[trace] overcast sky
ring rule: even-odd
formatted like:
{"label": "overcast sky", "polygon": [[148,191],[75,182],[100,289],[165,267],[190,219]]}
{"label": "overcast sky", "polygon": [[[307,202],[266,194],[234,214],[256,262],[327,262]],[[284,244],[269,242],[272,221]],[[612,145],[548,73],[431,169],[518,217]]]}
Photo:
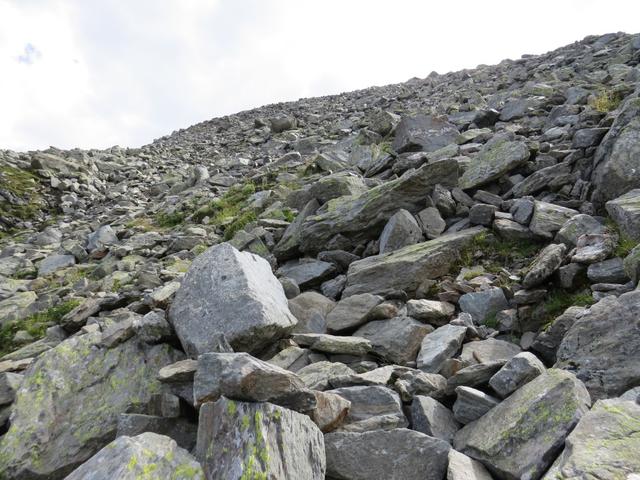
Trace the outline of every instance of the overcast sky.
{"label": "overcast sky", "polygon": [[0,149],[28,150],[56,146],[62,148],[81,147],[140,146],[172,131],[211,118],[275,102],[335,93],[427,76],[433,70],[440,73],[521,56],[545,52],[593,34],[640,30],[640,0],[538,0],[530,2],[462,0],[91,0],[0,0]]}

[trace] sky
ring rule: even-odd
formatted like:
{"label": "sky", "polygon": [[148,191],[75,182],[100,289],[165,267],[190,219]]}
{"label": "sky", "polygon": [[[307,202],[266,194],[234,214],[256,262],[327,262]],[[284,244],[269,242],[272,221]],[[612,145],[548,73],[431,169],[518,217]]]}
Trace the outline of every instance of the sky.
{"label": "sky", "polygon": [[49,148],[105,148],[115,145],[136,147],[194,123],[275,102],[331,94],[425,77],[432,71],[443,73],[518,58],[523,54],[540,54],[594,34],[622,31],[635,34],[640,28],[640,2],[632,0],[537,0],[533,2],[461,0],[113,0],[0,0],[0,148],[20,151]]}

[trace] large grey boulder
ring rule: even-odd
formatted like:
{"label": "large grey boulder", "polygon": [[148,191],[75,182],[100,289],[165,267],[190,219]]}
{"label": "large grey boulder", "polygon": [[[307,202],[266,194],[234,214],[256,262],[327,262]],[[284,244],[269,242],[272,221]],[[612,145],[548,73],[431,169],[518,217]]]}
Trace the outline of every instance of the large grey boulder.
{"label": "large grey boulder", "polygon": [[289,310],[287,300],[281,285],[272,273],[269,263],[257,255],[239,251],[226,242],[212,247],[194,260],[185,276],[169,311],[169,318],[185,350],[191,357],[211,351],[216,351],[220,335],[224,335],[235,351],[254,352],[260,350],[273,341],[285,335],[296,325],[297,321]]}
{"label": "large grey boulder", "polygon": [[640,337],[637,333],[640,328],[640,291],[636,290],[617,297],[606,297],[587,310],[573,322],[566,333],[558,349],[556,367],[573,371],[585,384],[594,400],[620,395],[628,389],[640,383]]}
{"label": "large grey boulder", "polygon": [[352,432],[333,432],[325,435],[325,443],[327,459],[327,474],[329,478],[340,480],[369,480],[373,479],[398,480],[443,480],[447,466],[447,456],[451,446],[446,442],[415,431],[403,429],[381,430],[360,433]]}
{"label": "large grey boulder", "polygon": [[351,407],[340,430],[353,431],[362,431],[406,427],[408,423],[402,411],[402,403],[398,394],[392,390],[383,386],[355,386],[335,389],[329,392],[338,395],[351,402]]}
{"label": "large grey boulder", "polygon": [[8,478],[36,479],[41,478],[59,479],[63,477],[115,438],[119,414],[144,404],[161,388],[155,377],[161,367],[179,360],[182,355],[167,345],[147,346],[131,339],[112,348],[101,347],[102,333],[92,333],[68,339],[45,353],[26,371],[21,388],[17,391],[10,430],[0,439],[0,474]]}
{"label": "large grey boulder", "polygon": [[636,189],[628,192],[621,196],[607,202],[606,207],[608,213],[618,226],[622,232],[634,240],[640,241],[640,189]]}
{"label": "large grey boulder", "polygon": [[449,325],[445,325],[438,328],[424,337],[421,343],[420,350],[417,357],[417,367],[421,370],[430,373],[439,373],[446,360],[453,357],[459,350],[465,337],[468,328],[464,326]]}
{"label": "large grey boulder", "polygon": [[423,338],[434,328],[409,317],[397,317],[387,320],[372,321],[359,328],[353,335],[368,339],[371,343],[373,352],[380,357],[393,364],[404,365],[415,360]]}
{"label": "large grey boulder", "polygon": [[300,250],[304,252],[315,253],[326,249],[327,242],[339,233],[353,244],[378,237],[390,217],[400,209],[415,213],[423,207],[425,198],[437,183],[450,187],[456,185],[458,178],[458,163],[454,160],[443,160],[443,161],[427,164],[398,178],[371,189],[358,196],[345,196],[330,200],[325,206],[314,215],[308,216],[301,227],[300,238]]}
{"label": "large grey boulder", "polygon": [[420,151],[433,152],[452,143],[454,143],[459,133],[455,125],[449,123],[444,119],[428,115],[423,115],[419,115],[402,117],[395,130],[395,136],[392,147],[397,153]]}
{"label": "large grey boulder", "polygon": [[441,236],[436,239],[403,248],[391,253],[373,256],[351,263],[347,275],[347,283],[343,294],[344,298],[361,293],[381,292],[387,290],[404,290],[409,293],[414,292],[424,280],[437,278],[447,273],[459,257],[460,249],[469,244],[475,236],[484,231],[484,227],[476,227],[458,232]]}
{"label": "large grey boulder", "polygon": [[507,309],[509,305],[502,289],[498,287],[494,287],[481,291],[467,293],[461,296],[458,303],[462,312],[469,313],[475,322],[482,324],[487,319],[495,315],[499,311]]}
{"label": "large grey boulder", "polygon": [[640,471],[640,409],[640,405],[634,402],[615,399],[598,400],[591,410],[584,415],[566,440],[564,451],[544,477],[544,480],[594,478],[611,480],[618,479],[634,479]]}
{"label": "large grey boulder", "polygon": [[401,209],[389,219],[382,232],[379,239],[379,252],[384,253],[391,252],[408,245],[412,245],[421,241],[423,237],[421,228],[413,215],[406,210]]}
{"label": "large grey boulder", "polygon": [[457,433],[454,442],[454,447],[461,452],[483,463],[497,478],[506,480],[527,479],[535,480],[541,477],[554,460],[561,449],[565,438],[588,408],[590,403],[589,395],[583,384],[572,374],[561,370],[551,369],[517,391],[477,420],[467,425]]}
{"label": "large grey boulder", "polygon": [[204,403],[200,410],[196,456],[202,465],[207,479],[234,480],[268,478],[324,480],[326,468],[324,441],[322,433],[309,417],[269,403],[257,403],[237,402],[221,397],[216,403]]}
{"label": "large grey boulder", "polygon": [[178,480],[204,480],[205,477],[201,466],[187,451],[177,445],[175,441],[168,437],[150,432],[146,432],[136,436],[120,436],[97,453],[90,459],[70,474],[65,480],[138,480],[144,478],[152,478]]}
{"label": "large grey boulder", "polygon": [[207,402],[212,402],[223,396],[231,399],[243,401],[268,401],[279,404],[298,397],[302,397],[306,393],[311,396],[301,379],[294,373],[271,364],[257,359],[246,353],[209,353],[198,356],[198,367],[194,377],[194,398],[197,406]]}
{"label": "large grey boulder", "polygon": [[595,188],[592,194],[592,200],[596,205],[600,205],[625,193],[632,189],[640,187],[640,177],[630,173],[640,171],[640,98],[634,97],[627,101],[599,146],[593,160],[594,170],[592,176],[592,182]]}
{"label": "large grey boulder", "polygon": [[461,176],[459,186],[463,189],[469,189],[476,188],[497,179],[526,162],[530,155],[529,150],[524,142],[518,141],[510,141],[508,137],[503,135],[496,135],[493,139],[486,143],[474,158]]}

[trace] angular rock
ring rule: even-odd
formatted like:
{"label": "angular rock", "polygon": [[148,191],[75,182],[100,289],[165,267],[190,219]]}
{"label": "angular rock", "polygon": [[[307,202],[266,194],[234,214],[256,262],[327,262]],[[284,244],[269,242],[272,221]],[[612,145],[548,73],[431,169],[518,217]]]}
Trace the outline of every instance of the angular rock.
{"label": "angular rock", "polygon": [[563,243],[570,248],[576,245],[580,236],[587,234],[602,234],[607,233],[606,226],[597,221],[594,217],[584,214],[579,214],[574,216],[565,223],[556,234],[555,239],[556,242]]}
{"label": "angular rock", "polygon": [[542,332],[537,336],[531,347],[531,349],[537,353],[539,357],[549,364],[555,363],[556,359],[556,352],[562,341],[566,333],[574,322],[584,314],[587,310],[586,308],[574,306],[569,308],[563,313],[554,319],[550,325]]}
{"label": "angular rock", "polygon": [[606,207],[608,213],[618,226],[622,232],[634,240],[640,241],[640,189],[636,189],[630,191],[619,197],[607,202]]}
{"label": "angular rock", "polygon": [[428,164],[395,180],[387,182],[356,197],[348,196],[330,200],[323,209],[315,215],[306,218],[300,234],[300,248],[303,252],[314,253],[325,250],[328,241],[338,234],[348,237],[350,244],[378,237],[390,217],[401,208],[413,213],[417,212],[423,205],[425,196],[436,184],[456,185],[458,176],[458,163],[454,160],[444,160],[432,164]]}
{"label": "angular rock", "polygon": [[447,480],[492,480],[491,476],[484,466],[479,462],[453,449],[449,450],[447,473]]}
{"label": "angular rock", "polygon": [[566,251],[566,246],[563,244],[550,244],[543,249],[536,257],[530,265],[522,283],[525,288],[530,288],[535,287],[541,284],[546,280],[559,268],[563,261]]}
{"label": "angular rock", "polygon": [[325,443],[327,459],[327,474],[329,478],[340,480],[370,480],[376,478],[388,480],[440,480],[444,477],[447,466],[447,456],[451,446],[447,442],[407,429],[394,429],[358,433],[354,432],[333,432],[325,436]]}
{"label": "angular rock", "polygon": [[332,263],[305,258],[299,260],[287,262],[278,269],[278,275],[290,278],[294,280],[301,289],[305,289],[319,286],[325,280],[331,277],[335,274],[335,268]]}
{"label": "angular rock", "polygon": [[87,240],[86,250],[90,253],[96,250],[102,250],[109,246],[113,246],[119,244],[118,238],[110,225],[104,225],[94,232],[88,235]]}
{"label": "angular rock", "polygon": [[195,447],[197,432],[197,425],[182,417],[168,418],[160,416],[137,414],[120,414],[118,420],[117,437],[125,436],[132,437],[148,432],[152,432],[159,435],[164,435],[174,440],[180,447],[190,451]]}
{"label": "angular rock", "polygon": [[323,433],[327,433],[336,429],[343,423],[351,407],[351,402],[337,394],[330,392],[314,392],[316,399],[316,406],[309,415],[314,422],[320,429]]}
{"label": "angular rock", "polygon": [[498,339],[488,338],[490,339],[469,342],[464,344],[460,359],[473,363],[486,363],[494,361],[508,361],[521,351],[520,347],[513,343]]}
{"label": "angular rock", "polygon": [[409,300],[407,303],[407,314],[411,317],[421,321],[427,322],[436,325],[441,325],[446,324],[455,312],[455,306],[447,302],[419,299],[421,300]]}
{"label": "angular rock", "polygon": [[498,208],[492,205],[482,204],[477,204],[470,208],[469,214],[469,218],[472,225],[481,225],[489,227],[492,223],[494,215]]}
{"label": "angular rock", "polygon": [[21,384],[23,379],[23,375],[18,374],[9,372],[0,373],[0,406],[12,403],[14,401],[16,393]]}
{"label": "angular rock", "polygon": [[372,347],[370,341],[366,339],[353,336],[337,336],[325,334],[294,334],[293,339],[299,345],[308,347],[319,352],[334,354],[339,354],[360,356],[365,355],[371,351]]}
{"label": "angular rock", "polygon": [[202,465],[207,479],[217,479],[240,480],[246,478],[290,478],[316,480],[324,480],[326,468],[324,440],[322,433],[309,417],[268,403],[258,403],[236,402],[222,397],[216,403],[206,402],[200,409],[196,457]]}
{"label": "angular rock", "polygon": [[446,360],[453,357],[457,353],[461,346],[467,331],[467,327],[450,325],[445,325],[438,328],[424,337],[417,357],[417,367],[421,370],[430,373],[439,373]]}
{"label": "angular rock", "polygon": [[622,258],[616,257],[589,265],[587,272],[587,276],[592,283],[626,283],[629,279],[625,271]]}
{"label": "angular rock", "polygon": [[397,372],[397,379],[394,384],[394,388],[398,391],[403,401],[407,403],[411,402],[416,395],[430,396],[436,399],[443,399],[445,393],[447,382],[443,376],[438,374],[426,373],[419,370],[406,368],[402,371]]}
{"label": "angular rock", "polygon": [[411,117],[407,116],[402,117],[396,128],[394,141],[392,147],[395,152],[399,153],[420,151],[433,152],[452,143],[454,143],[459,133],[457,128],[453,125],[440,118],[426,115],[416,115]]}
{"label": "angular rock", "polygon": [[598,400],[589,412],[585,413],[565,441],[565,448],[552,467],[543,478],[543,480],[553,480],[559,478],[576,479],[580,478],[621,479],[633,479],[640,470],[640,458],[637,454],[640,450],[640,405],[633,402],[614,399]]}
{"label": "angular rock", "polygon": [[475,422],[469,424],[455,434],[454,447],[461,452],[481,462],[500,479],[540,478],[551,464],[562,447],[565,438],[588,408],[590,403],[589,395],[583,384],[570,373],[560,370],[552,369],[539,376],[492,409]]}
{"label": "angular rock", "polygon": [[433,437],[441,439],[451,443],[456,432],[459,430],[460,426],[449,409],[431,397],[421,396],[416,396],[413,400],[411,407],[412,429]]}
{"label": "angular rock", "polygon": [[434,207],[429,207],[416,214],[422,229],[427,239],[433,239],[439,237],[446,228],[446,222],[443,220],[439,210]]}
{"label": "angular rock", "polygon": [[412,214],[406,210],[401,209],[389,219],[382,232],[379,239],[379,251],[381,254],[391,252],[403,247],[417,243],[422,240],[422,233],[421,228]]}
{"label": "angular rock", "polygon": [[579,213],[578,211],[546,202],[535,201],[534,206],[534,211],[530,221],[529,228],[534,234],[547,239],[551,239],[565,224],[566,222]]}
{"label": "angular rock", "polygon": [[403,248],[391,253],[369,257],[352,263],[349,267],[347,275],[347,283],[343,294],[344,298],[360,293],[373,292],[379,292],[387,290],[404,290],[408,292],[414,292],[425,279],[434,279],[446,274],[459,256],[459,250],[472,241],[475,236],[483,231],[483,227],[477,227],[442,236],[436,239]]}
{"label": "angular rock", "polygon": [[321,205],[316,199],[312,199],[302,208],[294,220],[286,229],[280,240],[273,249],[273,253],[279,261],[288,260],[299,256],[300,235],[302,230],[302,226],[305,220],[316,212]]}
{"label": "angular rock", "polygon": [[339,332],[356,328],[366,322],[367,314],[375,307],[383,301],[382,297],[368,293],[363,293],[350,296],[339,301],[327,316],[327,330],[330,332]]}
{"label": "angular rock", "polygon": [[455,420],[464,425],[465,425],[478,419],[501,402],[499,400],[478,390],[464,386],[458,386],[455,390],[457,397],[453,407],[453,412]]}
{"label": "angular rock", "polygon": [[447,380],[446,391],[447,394],[453,394],[457,387],[463,386],[477,388],[484,388],[488,383],[491,377],[505,364],[505,360],[499,359],[481,363],[473,364],[455,371]]}
{"label": "angular rock", "polygon": [[508,308],[508,303],[502,289],[498,287],[494,287],[483,291],[467,293],[461,296],[458,302],[460,308],[462,312],[469,313],[475,322],[481,324],[488,318],[492,317],[498,312]]}
{"label": "angular rock", "polygon": [[344,376],[355,375],[355,372],[345,364],[338,362],[320,361],[309,365],[298,370],[297,374],[307,387],[314,390],[325,390],[330,387],[333,379]]}
{"label": "angular rock", "polygon": [[212,247],[194,260],[182,283],[169,312],[169,318],[186,352],[191,356],[216,350],[219,339],[219,334],[223,334],[235,350],[255,352],[288,333],[298,323],[290,311],[281,285],[273,275],[267,261],[255,255],[237,250],[226,242]]}
{"label": "angular rock", "polygon": [[629,172],[640,172],[640,97],[631,97],[624,105],[596,151],[593,161],[594,170],[592,174],[592,181],[595,188],[592,194],[592,200],[595,204],[600,205],[619,196],[632,189],[640,187],[640,181],[637,175],[630,175]]}
{"label": "angular rock", "polygon": [[120,436],[93,456],[81,466],[71,473],[65,480],[111,480],[115,479],[126,480],[136,480],[149,477],[180,480],[204,480],[205,476],[199,463],[185,450],[177,445],[175,441],[168,437],[154,433],[149,432],[134,436]]}
{"label": "angular rock", "polygon": [[532,380],[539,375],[545,372],[545,365],[534,355],[528,352],[522,352],[510,359],[489,381],[489,385],[500,397],[505,398],[516,390]]}
{"label": "angular rock", "polygon": [[167,345],[143,346],[132,339],[111,349],[99,347],[101,333],[92,333],[68,339],[42,355],[26,372],[22,386],[17,392],[10,429],[0,440],[0,472],[9,478],[62,478],[115,438],[118,415],[138,405],[144,404],[160,387],[154,378],[161,367],[180,359],[180,354]]}
{"label": "angular rock", "polygon": [[291,312],[296,318],[298,322],[293,331],[297,333],[324,333],[326,330],[326,318],[329,312],[333,310],[336,304],[334,301],[314,291],[307,291],[289,300],[288,304]]}
{"label": "angular rock", "polygon": [[511,192],[513,196],[518,198],[534,194],[542,190],[547,190],[556,188],[571,180],[571,174],[572,166],[568,163],[559,163],[536,171],[514,186]]}
{"label": "angular rock", "polygon": [[402,411],[402,405],[399,395],[392,390],[383,386],[354,386],[330,390],[329,393],[336,394],[351,402],[351,407],[340,430],[361,432],[371,430],[407,427],[408,423]]}
{"label": "angular rock", "polygon": [[603,261],[613,253],[615,248],[615,240],[611,235],[605,234],[585,234],[580,237],[576,245],[576,251],[571,258],[572,262],[587,264]]}
{"label": "angular rock", "polygon": [[38,266],[38,276],[45,276],[54,272],[58,270],[66,268],[75,265],[75,257],[72,255],[50,255],[40,262]]}
{"label": "angular rock", "polygon": [[459,186],[463,189],[470,189],[478,187],[497,179],[526,162],[530,155],[529,150],[524,142],[516,141],[510,141],[507,136],[497,135],[483,146],[479,153],[472,160],[470,164],[464,172],[460,179]]}
{"label": "angular rock", "polygon": [[208,353],[199,356],[197,370],[194,377],[194,396],[196,407],[206,402],[214,402],[223,396],[233,400],[263,402],[267,401],[278,404],[286,403],[305,398],[309,401],[310,392],[307,391],[303,382],[296,374],[255,358],[246,353]]}
{"label": "angular rock", "polygon": [[640,338],[636,333],[640,327],[640,291],[634,291],[615,297],[606,297],[591,307],[571,324],[558,349],[556,367],[573,371],[585,384],[591,396],[595,400],[619,395],[640,382]]}

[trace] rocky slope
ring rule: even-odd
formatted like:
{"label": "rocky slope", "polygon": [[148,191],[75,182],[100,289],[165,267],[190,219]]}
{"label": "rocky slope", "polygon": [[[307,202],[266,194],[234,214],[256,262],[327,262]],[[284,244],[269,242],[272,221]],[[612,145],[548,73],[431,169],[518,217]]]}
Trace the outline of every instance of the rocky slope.
{"label": "rocky slope", "polygon": [[194,125],[137,149],[0,152],[0,478],[5,479],[439,479],[631,479],[640,474],[640,95],[640,35],[612,34],[582,40],[547,54],[328,97],[271,105]]}

